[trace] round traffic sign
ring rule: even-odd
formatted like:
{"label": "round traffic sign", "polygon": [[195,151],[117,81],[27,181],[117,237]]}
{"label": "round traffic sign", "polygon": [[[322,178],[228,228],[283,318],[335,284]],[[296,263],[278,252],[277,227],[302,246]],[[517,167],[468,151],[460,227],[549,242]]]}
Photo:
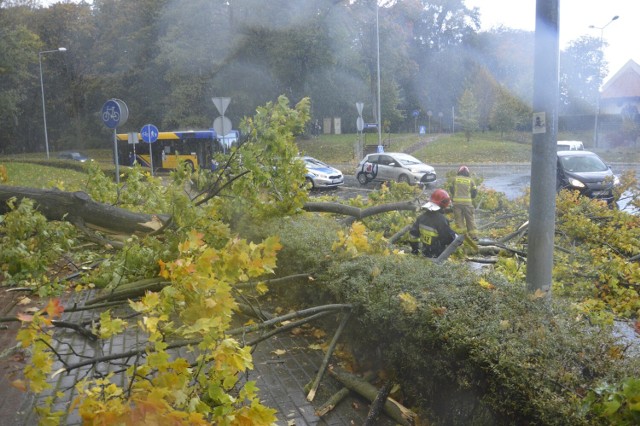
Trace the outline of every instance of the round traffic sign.
{"label": "round traffic sign", "polygon": [[101,112],[101,118],[104,124],[109,128],[114,129],[120,125],[124,124],[128,118],[128,108],[126,104],[122,101],[118,99],[109,99],[103,106]]}
{"label": "round traffic sign", "polygon": [[147,124],[142,127],[142,128],[140,132],[142,140],[145,142],[150,143],[157,141],[159,134],[159,132],[156,126],[152,124]]}
{"label": "round traffic sign", "polygon": [[230,119],[224,116],[220,116],[215,119],[213,123],[213,128],[220,137],[223,137],[232,130],[232,123]]}

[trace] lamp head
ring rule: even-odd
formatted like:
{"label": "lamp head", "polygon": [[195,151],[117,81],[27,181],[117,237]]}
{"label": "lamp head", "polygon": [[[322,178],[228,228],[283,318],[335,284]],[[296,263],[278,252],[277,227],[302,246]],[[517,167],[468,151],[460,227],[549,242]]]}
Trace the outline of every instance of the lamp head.
{"label": "lamp head", "polygon": [[63,52],[67,51],[67,48],[63,47],[60,47],[56,50]]}
{"label": "lamp head", "polygon": [[619,15],[615,15],[612,19],[612,21],[614,21],[618,19],[619,19]]}

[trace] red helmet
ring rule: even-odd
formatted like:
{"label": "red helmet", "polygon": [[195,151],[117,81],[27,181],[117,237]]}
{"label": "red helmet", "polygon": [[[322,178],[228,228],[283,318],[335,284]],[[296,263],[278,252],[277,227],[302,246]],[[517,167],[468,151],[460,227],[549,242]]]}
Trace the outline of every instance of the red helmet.
{"label": "red helmet", "polygon": [[435,204],[444,209],[448,207],[451,201],[449,194],[445,190],[441,189],[437,189],[430,195],[430,201]]}
{"label": "red helmet", "polygon": [[468,177],[470,174],[468,167],[463,165],[464,166],[460,166],[457,173],[459,175],[463,175]]}

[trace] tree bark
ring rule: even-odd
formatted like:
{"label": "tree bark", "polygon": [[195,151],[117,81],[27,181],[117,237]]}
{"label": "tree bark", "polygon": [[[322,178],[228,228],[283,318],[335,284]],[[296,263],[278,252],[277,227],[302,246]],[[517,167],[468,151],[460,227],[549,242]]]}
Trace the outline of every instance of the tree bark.
{"label": "tree bark", "polygon": [[328,365],[330,357],[331,357],[341,335],[351,315],[351,311],[347,311],[344,315],[340,324],[334,335],[334,336],[328,348],[320,368],[309,392],[307,398],[309,401],[313,401],[315,397],[321,379]]}
{"label": "tree bark", "polygon": [[[378,394],[378,389],[374,386],[356,376],[343,371],[339,371],[336,369],[330,369],[329,373],[346,387],[362,396],[373,403]],[[391,417],[395,421],[403,425],[408,426],[414,423],[418,415],[389,397],[383,407],[385,413]]]}
{"label": "tree bark", "polygon": [[88,194],[80,191],[76,192],[65,192],[57,190],[46,190],[31,188],[6,186],[0,185],[0,214],[9,212],[7,201],[14,197],[20,200],[27,198],[35,200],[37,209],[49,220],[54,220],[84,223],[88,227],[113,233],[145,234],[159,229],[169,216],[163,215],[152,215],[141,213],[136,213],[110,205],[93,201]]}
{"label": "tree bark", "polygon": [[384,405],[385,404],[390,393],[393,385],[392,381],[388,380],[383,386],[378,393],[375,399],[372,403],[367,417],[365,421],[363,426],[374,426],[377,422]]}
{"label": "tree bark", "polygon": [[[27,198],[34,200],[39,211],[49,220],[65,220],[70,222],[83,224],[93,229],[101,230],[112,233],[144,234],[158,230],[171,218],[167,215],[153,215],[133,212],[107,204],[95,202],[85,192],[65,192],[57,190],[46,190],[24,187],[17,187],[0,185],[0,214],[8,212],[7,201],[14,197],[20,200]],[[415,202],[403,202],[380,205],[363,209],[337,203],[313,202],[308,202],[303,207],[305,211],[342,214],[357,219],[361,219],[371,216],[391,211],[406,210],[413,211],[418,208]]]}
{"label": "tree bark", "polygon": [[418,207],[415,202],[405,202],[393,203],[375,206],[364,209],[337,203],[317,202],[306,202],[303,208],[305,211],[314,212],[335,213],[353,217],[357,219],[361,219],[378,214],[393,211],[405,210],[416,211]]}

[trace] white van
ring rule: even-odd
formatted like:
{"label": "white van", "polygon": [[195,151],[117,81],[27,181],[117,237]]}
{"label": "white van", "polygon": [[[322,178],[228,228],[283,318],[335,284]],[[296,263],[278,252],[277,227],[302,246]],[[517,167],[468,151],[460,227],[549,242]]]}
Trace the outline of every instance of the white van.
{"label": "white van", "polygon": [[580,141],[557,141],[557,151],[567,151],[584,150],[584,146],[582,142]]}

